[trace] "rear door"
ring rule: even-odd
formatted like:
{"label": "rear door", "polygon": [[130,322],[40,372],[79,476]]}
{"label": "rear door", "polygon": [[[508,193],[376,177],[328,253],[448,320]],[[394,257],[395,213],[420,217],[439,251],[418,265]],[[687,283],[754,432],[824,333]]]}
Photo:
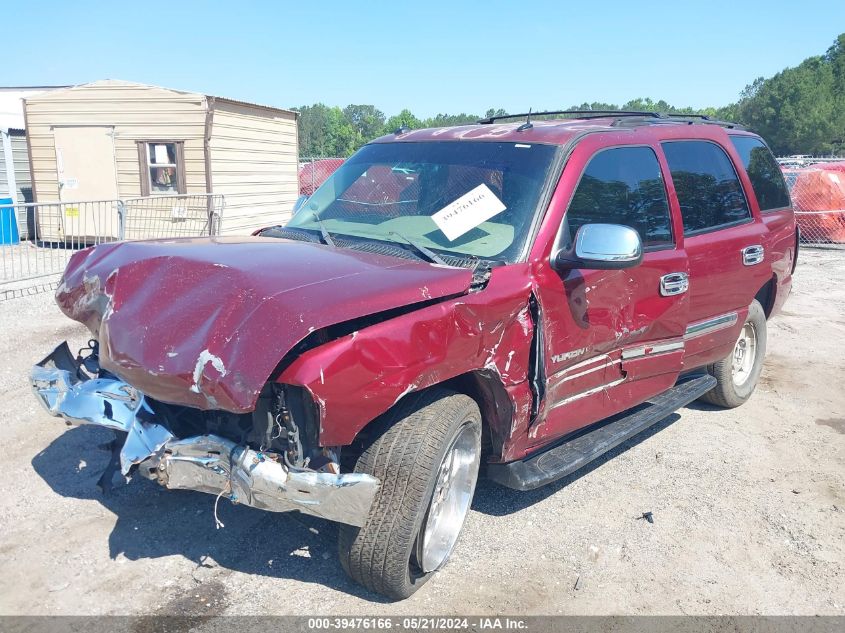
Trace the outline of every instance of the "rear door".
{"label": "rear door", "polygon": [[673,186],[683,223],[684,243],[689,262],[689,324],[686,335],[690,365],[712,361],[705,355],[708,350],[716,350],[733,343],[734,333],[744,319],[747,308],[756,293],[770,278],[771,270],[766,259],[766,229],[762,222],[753,214],[736,170],[725,148],[712,140],[693,139],[665,141],[661,144],[669,169]]}
{"label": "rear door", "polygon": [[771,263],[772,272],[777,278],[777,293],[775,297],[770,297],[770,305],[763,307],[775,312],[786,298],[790,286],[798,242],[794,215],[788,189],[781,169],[771,151],[759,137],[748,135],[730,135],[730,139],[747,174],[762,221],[767,231],[764,239],[767,258]]}
{"label": "rear door", "polygon": [[[623,270],[599,270],[577,269],[560,274],[545,266],[536,273],[545,347],[545,405],[530,433],[532,444],[541,444],[635,405],[673,385],[682,367],[688,304],[683,281],[688,273],[686,252],[675,242],[679,221],[673,220],[656,147],[647,144],[604,147],[599,138],[586,138],[576,147],[566,169],[582,173],[566,210],[562,230],[570,242],[579,228],[588,223],[624,224],[637,229],[645,246],[641,265]],[[660,285],[668,279],[682,282],[668,291]]]}

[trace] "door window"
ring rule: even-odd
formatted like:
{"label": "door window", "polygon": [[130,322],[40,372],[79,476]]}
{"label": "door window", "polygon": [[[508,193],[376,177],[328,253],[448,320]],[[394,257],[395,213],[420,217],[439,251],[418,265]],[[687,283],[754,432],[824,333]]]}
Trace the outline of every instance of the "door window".
{"label": "door window", "polygon": [[761,211],[781,209],[791,206],[790,199],[782,171],[776,160],[766,145],[758,138],[747,136],[730,136],[731,140],[742,160],[750,180]]}
{"label": "door window", "polygon": [[685,235],[700,233],[733,225],[750,219],[750,211],[742,188],[729,157],[723,149],[713,142],[692,140],[688,141],[669,141],[662,144],[681,209]]}
{"label": "door window", "polygon": [[638,231],[645,247],[656,248],[673,245],[669,207],[660,167],[654,151],[647,147],[620,147],[601,151],[591,158],[580,180],[566,214],[570,233],[573,237],[581,226],[588,223],[606,223],[630,226]]}

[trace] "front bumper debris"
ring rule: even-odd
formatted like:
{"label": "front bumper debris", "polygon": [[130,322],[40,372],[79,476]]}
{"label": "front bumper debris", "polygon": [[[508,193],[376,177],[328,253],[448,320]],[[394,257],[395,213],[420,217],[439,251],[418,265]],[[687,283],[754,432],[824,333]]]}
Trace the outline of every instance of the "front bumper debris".
{"label": "front bumper debris", "polygon": [[227,496],[233,502],[275,512],[298,511],[330,520],[357,526],[364,524],[379,483],[378,479],[369,475],[355,473],[337,474],[292,468],[284,464],[280,455],[258,451],[216,435],[203,435],[179,439],[158,419],[153,409],[145,400],[144,395],[123,381],[112,377],[92,378],[85,373],[64,342],[50,355],[31,369],[30,380],[35,395],[51,415],[64,418],[68,425],[94,424],[127,434],[120,455],[121,473],[128,478],[134,471],[171,489],[186,489]]}

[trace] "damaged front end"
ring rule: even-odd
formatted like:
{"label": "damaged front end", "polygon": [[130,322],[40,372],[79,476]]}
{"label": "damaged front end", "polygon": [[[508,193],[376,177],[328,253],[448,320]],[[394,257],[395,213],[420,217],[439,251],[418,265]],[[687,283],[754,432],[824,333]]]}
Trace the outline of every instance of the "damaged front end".
{"label": "damaged front end", "polygon": [[[136,473],[171,489],[189,489],[227,497],[233,502],[275,512],[296,511],[355,526],[364,524],[379,483],[378,479],[366,474],[340,473],[337,453],[327,449],[320,449],[297,424],[291,412],[299,413],[297,407],[287,405],[281,385],[268,386],[267,392],[251,415],[198,411],[153,401],[135,388],[99,367],[96,342],[92,340],[89,355],[74,357],[65,342],[32,368],[30,378],[34,394],[51,415],[64,418],[68,425],[92,424],[112,429],[116,434],[114,460],[100,482],[110,480],[112,467],[128,479]],[[253,424],[263,418],[267,424]]]}

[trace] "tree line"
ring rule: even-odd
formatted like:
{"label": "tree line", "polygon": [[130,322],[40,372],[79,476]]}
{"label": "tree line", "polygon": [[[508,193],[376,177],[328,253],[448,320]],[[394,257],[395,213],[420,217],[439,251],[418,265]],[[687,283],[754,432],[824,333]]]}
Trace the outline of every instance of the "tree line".
{"label": "tree line", "polygon": [[[634,99],[621,105],[597,102],[577,104],[556,110],[627,110],[705,114],[715,118],[737,122],[761,134],[777,155],[800,154],[845,154],[845,32],[835,40],[825,54],[808,58],[796,67],[788,68],[769,78],[759,77],[744,89],[736,102],[726,106],[695,109],[688,107],[676,107],[663,100],[654,101],[649,98]],[[420,119],[408,109],[389,117],[373,105],[351,104],[343,108],[316,103],[295,108],[300,114],[298,121],[300,152],[301,157],[347,157],[362,145],[379,136],[391,133],[403,126],[413,129],[474,123],[483,118],[508,114],[504,109],[491,108],[481,115],[473,113],[446,114]]]}

